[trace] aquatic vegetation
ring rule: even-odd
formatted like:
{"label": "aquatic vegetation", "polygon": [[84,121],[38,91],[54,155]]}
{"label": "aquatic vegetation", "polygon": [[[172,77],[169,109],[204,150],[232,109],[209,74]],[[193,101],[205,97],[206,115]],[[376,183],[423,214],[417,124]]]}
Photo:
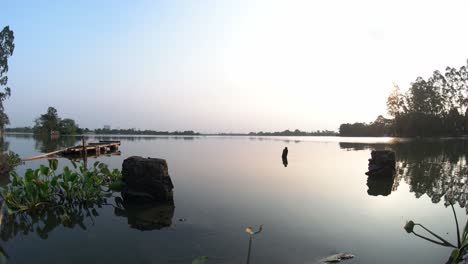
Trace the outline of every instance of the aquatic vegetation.
{"label": "aquatic vegetation", "polygon": [[[436,234],[427,228],[423,225],[415,222],[411,220],[406,222],[404,228],[408,234],[412,234],[423,239],[432,243],[440,245],[445,247],[449,247],[453,248],[452,252],[449,259],[446,263],[452,264],[463,263],[468,260],[468,220],[466,221],[463,233],[461,235],[458,224],[458,220],[452,203],[451,205],[454,215],[457,234],[457,245],[452,244],[440,236]],[[414,231],[416,226],[420,227],[437,239],[437,240],[419,234]]]}
{"label": "aquatic vegetation", "polygon": [[207,259],[209,258],[205,256],[200,256],[198,257],[192,261],[192,264],[202,264],[206,263]]}
{"label": "aquatic vegetation", "polygon": [[5,154],[7,162],[10,168],[12,168],[12,169],[18,166],[23,164],[24,163],[18,154],[12,151],[7,151],[9,152]]}
{"label": "aquatic vegetation", "polygon": [[259,227],[259,228],[257,231],[253,231],[252,227],[248,227],[244,230],[250,235],[249,238],[249,243],[247,257],[246,263],[249,264],[250,262],[251,249],[253,237],[258,234],[262,232],[263,230],[263,224],[262,223]]}
{"label": "aquatic vegetation", "polygon": [[[96,203],[103,199],[107,193],[113,192],[111,188],[122,187],[121,173],[118,169],[110,170],[106,164],[97,162],[89,169],[82,165],[77,166],[77,164],[72,162],[73,170],[65,165],[61,173],[57,173],[58,164],[58,160],[49,160],[49,167],[42,165],[37,169],[28,169],[22,177],[14,171],[10,173],[11,181],[6,187],[0,188],[0,192],[5,201],[10,214],[22,211],[26,211],[44,208],[63,207],[73,204],[89,204]],[[107,186],[107,190],[103,189]]]}

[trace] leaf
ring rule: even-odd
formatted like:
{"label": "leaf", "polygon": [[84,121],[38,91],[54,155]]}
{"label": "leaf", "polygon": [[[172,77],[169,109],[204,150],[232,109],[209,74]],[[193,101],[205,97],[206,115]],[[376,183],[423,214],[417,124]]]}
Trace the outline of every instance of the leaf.
{"label": "leaf", "polygon": [[48,176],[50,171],[51,170],[47,167],[43,165],[40,166],[40,171],[42,175]]}
{"label": "leaf", "polygon": [[125,185],[125,183],[124,182],[120,180],[115,180],[117,181],[112,182],[110,186],[109,187],[112,191],[116,191],[118,192],[122,191]]}
{"label": "leaf", "polygon": [[206,262],[208,258],[207,256],[200,256],[198,257],[192,261],[192,264],[202,264],[206,263]]}
{"label": "leaf", "polygon": [[49,161],[49,167],[54,171],[56,171],[58,166],[58,160],[54,159],[50,160]]}
{"label": "leaf", "polygon": [[34,176],[34,171],[32,169],[28,169],[25,174],[25,178],[29,180],[33,178]]}
{"label": "leaf", "polygon": [[459,249],[454,249],[451,254],[448,261],[446,262],[452,264],[457,264],[457,261],[460,251]]}

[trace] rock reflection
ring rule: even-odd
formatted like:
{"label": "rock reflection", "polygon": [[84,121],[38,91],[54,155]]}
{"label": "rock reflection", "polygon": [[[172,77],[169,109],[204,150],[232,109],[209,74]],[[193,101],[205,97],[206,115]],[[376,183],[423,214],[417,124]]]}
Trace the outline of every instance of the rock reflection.
{"label": "rock reflection", "polygon": [[172,219],[174,215],[175,207],[173,201],[164,202],[156,203],[139,203],[129,200],[118,197],[116,199],[116,205],[117,205],[114,209],[114,214],[118,216],[126,217],[128,219],[128,223],[131,227],[142,231],[153,230],[158,230],[172,225]]}
{"label": "rock reflection", "polygon": [[390,195],[394,188],[394,178],[393,176],[387,177],[381,177],[373,175],[369,176],[368,175],[367,182],[368,189],[367,193],[372,196],[380,196],[378,195],[386,196]]}
{"label": "rock reflection", "polygon": [[[468,194],[468,140],[416,140],[412,141],[391,144],[345,143],[340,143],[341,149],[356,150],[375,149],[379,150],[388,149],[396,152],[396,173],[392,189],[395,190],[402,179],[410,186],[410,191],[414,193],[417,199],[425,194],[430,197],[433,203],[439,203],[444,199],[445,206],[449,205],[447,199],[443,198],[445,194],[449,194],[460,207],[465,208],[468,214],[468,206],[467,202]],[[370,185],[374,185],[372,178]],[[385,185],[381,182],[380,186]]]}

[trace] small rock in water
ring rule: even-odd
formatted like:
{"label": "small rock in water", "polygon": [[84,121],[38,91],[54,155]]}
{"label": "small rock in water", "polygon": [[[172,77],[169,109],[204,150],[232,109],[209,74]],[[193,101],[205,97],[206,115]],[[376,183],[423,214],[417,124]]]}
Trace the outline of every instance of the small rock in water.
{"label": "small rock in water", "polygon": [[179,218],[180,223],[181,222],[184,222],[188,219],[184,218]]}
{"label": "small rock in water", "polygon": [[349,253],[339,253],[327,257],[327,258],[321,260],[320,262],[325,263],[335,263],[339,262],[343,260],[355,258],[353,257],[355,256]]}

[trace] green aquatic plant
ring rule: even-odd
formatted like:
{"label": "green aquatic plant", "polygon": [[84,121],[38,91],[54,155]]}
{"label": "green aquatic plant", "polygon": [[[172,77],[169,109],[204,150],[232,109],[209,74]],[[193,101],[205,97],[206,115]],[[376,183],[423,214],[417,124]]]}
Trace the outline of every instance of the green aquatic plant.
{"label": "green aquatic plant", "polygon": [[247,257],[246,263],[249,264],[250,262],[251,249],[253,237],[263,231],[263,225],[264,224],[260,225],[258,230],[257,231],[253,231],[252,227],[248,227],[244,230],[250,235],[249,238],[249,243]]}
{"label": "green aquatic plant", "polygon": [[18,154],[12,151],[7,151],[9,152],[5,154],[7,162],[10,168],[13,169],[18,166],[24,164],[24,163]]}
{"label": "green aquatic plant", "polygon": [[[425,240],[430,242],[441,246],[454,248],[453,249],[450,256],[446,264],[455,264],[464,261],[468,260],[468,218],[466,222],[463,233],[461,235],[459,228],[458,221],[455,210],[452,202],[451,205],[454,216],[457,234],[457,245],[452,244],[440,236],[436,234],[421,224],[413,222],[412,220],[406,222],[404,228],[408,234],[412,234]],[[416,226],[420,227],[437,239],[437,240],[428,237],[417,233],[414,230]]]}
{"label": "green aquatic plant", "polygon": [[208,257],[204,256],[200,256],[198,257],[192,261],[192,264],[205,264],[208,259]]}
{"label": "green aquatic plant", "polygon": [[57,173],[58,165],[58,160],[49,160],[49,166],[42,165],[35,170],[31,169],[26,170],[23,176],[14,171],[10,173],[11,183],[4,187],[0,188],[0,192],[6,204],[10,214],[18,212],[44,208],[59,207],[66,207],[71,204],[90,204],[99,202],[104,197],[106,193],[112,192],[112,188],[121,185],[121,173],[118,169],[110,170],[106,164],[96,161],[90,169],[72,162],[73,168],[64,166],[61,173]]}

